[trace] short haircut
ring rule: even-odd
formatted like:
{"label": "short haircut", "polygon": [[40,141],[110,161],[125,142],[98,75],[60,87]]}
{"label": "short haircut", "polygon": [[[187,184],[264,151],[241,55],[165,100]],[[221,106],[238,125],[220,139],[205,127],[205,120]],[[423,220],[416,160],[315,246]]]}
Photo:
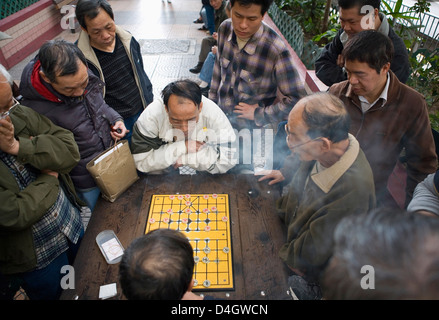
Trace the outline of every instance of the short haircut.
{"label": "short haircut", "polygon": [[381,0],[338,0],[338,6],[341,8],[346,9],[350,9],[356,7],[357,7],[361,10],[362,7],[367,5],[379,10],[380,8]]}
{"label": "short haircut", "polygon": [[261,5],[261,15],[263,15],[267,12],[273,1],[274,0],[230,0],[231,6],[232,7],[234,6],[235,2],[237,2],[242,6],[250,6],[251,4],[260,5]]}
{"label": "short haircut", "polygon": [[85,22],[85,18],[94,19],[99,13],[102,8],[114,21],[114,14],[111,5],[105,0],[79,0],[76,6],[75,14],[79,24],[83,28],[87,31],[87,27]]}
{"label": "short haircut", "polygon": [[[334,252],[329,264],[325,271],[322,283],[323,295],[325,299],[390,299],[394,300],[411,299],[439,299],[439,219],[435,217],[430,217],[396,208],[379,208],[367,213],[346,217],[337,225],[334,235]],[[362,278],[368,273],[361,269],[365,266],[373,267],[374,289],[361,287]]]}
{"label": "short haircut", "polygon": [[179,97],[182,97],[191,100],[195,105],[199,106],[202,100],[202,95],[201,90],[198,84],[191,80],[186,79],[184,80],[180,80],[169,83],[162,91],[162,97],[165,105],[167,109],[167,107],[170,96],[173,94]]}
{"label": "short haircut", "polygon": [[41,70],[52,83],[57,83],[56,77],[75,74],[79,71],[78,64],[78,60],[87,66],[87,62],[85,57],[81,50],[74,44],[61,39],[57,40],[51,40],[44,43],[41,47],[38,54],[38,58],[41,64]]}
{"label": "short haircut", "polygon": [[345,61],[357,61],[366,63],[379,74],[384,65],[391,62],[393,58],[394,52],[393,44],[389,37],[375,30],[365,30],[354,35],[346,44],[342,52]]}
{"label": "short haircut", "polygon": [[186,237],[178,231],[169,229],[156,229],[141,237],[134,240],[125,251],[120,264],[119,274],[119,278],[123,293],[128,300],[180,300],[188,290],[193,277],[194,261],[192,247]]}
{"label": "short haircut", "polygon": [[303,112],[303,119],[308,128],[307,135],[314,139],[318,137],[324,137],[335,143],[347,139],[350,126],[350,117],[342,101],[335,96],[329,93],[315,93],[311,95],[303,98],[297,102],[305,104]]}

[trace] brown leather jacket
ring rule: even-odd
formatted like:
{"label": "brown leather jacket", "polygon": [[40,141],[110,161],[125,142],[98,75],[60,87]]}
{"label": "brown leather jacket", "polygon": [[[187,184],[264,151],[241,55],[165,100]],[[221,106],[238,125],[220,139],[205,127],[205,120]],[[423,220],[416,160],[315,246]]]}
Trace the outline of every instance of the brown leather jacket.
{"label": "brown leather jacket", "polygon": [[356,137],[370,164],[374,175],[376,193],[378,203],[390,194],[387,189],[387,182],[399,158],[401,152],[405,147],[407,173],[406,188],[406,207],[411,199],[415,186],[429,174],[435,172],[437,168],[437,157],[426,102],[423,96],[413,89],[400,82],[392,71],[389,71],[390,79],[387,101],[383,107],[381,102],[376,104],[369,110],[363,114],[358,96],[353,93],[348,81],[335,84],[328,91],[340,98],[345,104],[352,119],[350,133]]}

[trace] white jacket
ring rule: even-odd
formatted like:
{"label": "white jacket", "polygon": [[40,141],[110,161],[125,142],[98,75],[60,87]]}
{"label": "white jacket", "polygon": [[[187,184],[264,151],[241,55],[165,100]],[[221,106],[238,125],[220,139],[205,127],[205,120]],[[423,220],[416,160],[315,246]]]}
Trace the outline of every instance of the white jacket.
{"label": "white jacket", "polygon": [[189,139],[204,142],[204,146],[195,153],[187,153],[185,141],[183,132],[172,127],[162,99],[155,99],[143,112],[137,121],[134,129],[131,146],[137,169],[143,172],[152,172],[165,169],[174,164],[180,158],[182,164],[198,171],[206,171],[213,174],[226,172],[236,164],[237,160],[231,146],[235,141],[236,135],[228,119],[221,109],[212,101],[203,96],[202,100],[203,106],[194,129],[190,133]]}

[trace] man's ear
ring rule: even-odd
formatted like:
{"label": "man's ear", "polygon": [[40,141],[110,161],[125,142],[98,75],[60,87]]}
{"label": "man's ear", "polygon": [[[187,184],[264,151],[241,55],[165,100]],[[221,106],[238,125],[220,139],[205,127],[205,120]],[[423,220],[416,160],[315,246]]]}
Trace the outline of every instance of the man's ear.
{"label": "man's ear", "polygon": [[50,84],[51,84],[51,82],[48,78],[44,73],[44,72],[40,70],[39,73],[39,74],[44,81]]}
{"label": "man's ear", "polygon": [[203,106],[203,102],[200,102],[198,109],[199,109],[199,112],[201,112]]}
{"label": "man's ear", "polygon": [[392,63],[388,62],[382,67],[381,71],[385,74],[387,74],[390,69],[391,64]]}
{"label": "man's ear", "polygon": [[186,291],[190,291],[188,292],[192,291],[194,284],[194,279],[192,279],[188,287],[188,290]]}
{"label": "man's ear", "polygon": [[331,148],[332,142],[327,138],[324,137],[320,139],[322,142],[321,146],[322,150],[322,151],[326,152],[330,150]]}

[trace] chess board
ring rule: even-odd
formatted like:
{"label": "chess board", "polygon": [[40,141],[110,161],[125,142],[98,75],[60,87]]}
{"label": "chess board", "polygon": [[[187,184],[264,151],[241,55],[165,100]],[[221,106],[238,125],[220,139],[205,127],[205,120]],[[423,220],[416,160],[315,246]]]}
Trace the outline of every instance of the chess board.
{"label": "chess board", "polygon": [[195,285],[193,289],[205,291],[210,290],[234,290],[233,273],[231,231],[228,194],[188,194],[184,195],[176,194],[174,195],[152,195],[148,218],[146,225],[145,234],[152,230],[163,228],[175,229],[183,233],[188,239],[194,250],[194,259],[195,263],[194,272]]}

